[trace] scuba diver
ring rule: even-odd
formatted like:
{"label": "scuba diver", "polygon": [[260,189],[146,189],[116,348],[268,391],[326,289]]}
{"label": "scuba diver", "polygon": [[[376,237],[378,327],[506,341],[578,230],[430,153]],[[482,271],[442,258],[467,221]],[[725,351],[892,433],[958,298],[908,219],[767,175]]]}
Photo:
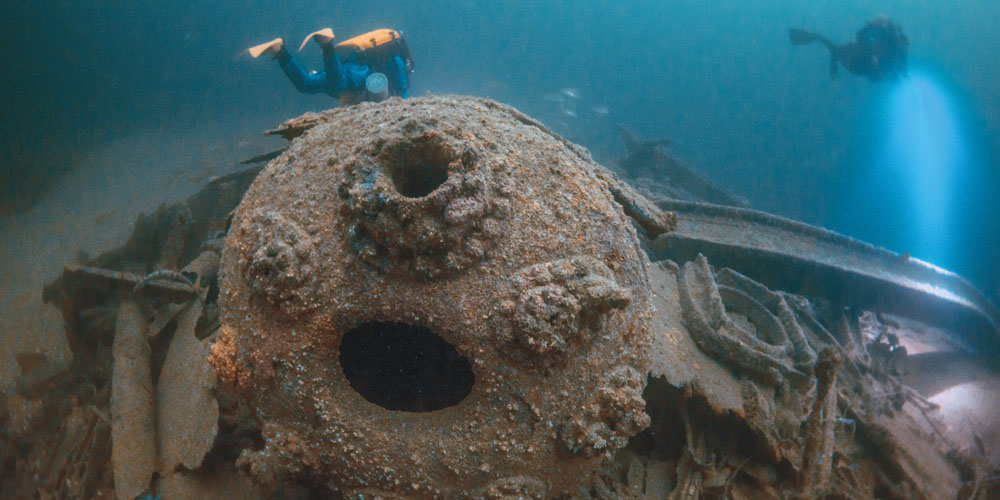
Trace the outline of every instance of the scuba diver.
{"label": "scuba diver", "polygon": [[310,94],[325,93],[338,98],[341,105],[355,104],[364,101],[380,101],[391,96],[407,97],[409,85],[408,74],[413,72],[413,65],[407,45],[398,32],[390,29],[375,30],[334,45],[334,33],[329,27],[309,34],[298,48],[300,52],[311,39],[320,45],[323,54],[324,72],[307,72],[303,67],[286,49],[282,38],[277,38],[246,50],[254,59],[266,54],[272,55],[290,80],[299,91]]}
{"label": "scuba diver", "polygon": [[856,33],[856,41],[838,45],[821,35],[799,29],[789,29],[790,42],[795,45],[803,45],[815,42],[821,42],[831,53],[830,74],[832,79],[836,77],[838,62],[853,74],[866,76],[872,81],[895,80],[907,75],[907,54],[909,43],[899,26],[883,15],[867,23]]}

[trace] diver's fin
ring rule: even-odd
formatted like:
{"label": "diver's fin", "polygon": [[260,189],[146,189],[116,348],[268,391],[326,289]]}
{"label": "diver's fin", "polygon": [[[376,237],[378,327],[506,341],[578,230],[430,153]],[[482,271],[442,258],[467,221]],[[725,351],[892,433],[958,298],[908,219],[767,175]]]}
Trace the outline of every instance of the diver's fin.
{"label": "diver's fin", "polygon": [[283,45],[283,39],[279,37],[267,42],[249,48],[247,51],[253,58],[257,58],[261,55],[267,53],[274,53],[281,49]]}
{"label": "diver's fin", "polygon": [[328,43],[334,39],[334,34],[331,28],[325,28],[314,32],[308,35],[303,41],[298,50],[301,51],[309,41],[311,39],[315,37],[319,43]]}
{"label": "diver's fin", "polygon": [[821,38],[817,34],[800,29],[789,29],[789,38],[792,44],[797,45],[804,45],[818,40]]}

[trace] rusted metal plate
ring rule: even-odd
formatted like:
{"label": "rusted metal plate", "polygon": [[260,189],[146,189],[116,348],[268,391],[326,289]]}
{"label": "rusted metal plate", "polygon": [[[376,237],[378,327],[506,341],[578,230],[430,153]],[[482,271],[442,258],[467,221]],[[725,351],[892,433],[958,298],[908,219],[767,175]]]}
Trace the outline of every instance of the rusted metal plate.
{"label": "rusted metal plate", "polygon": [[975,287],[961,276],[906,255],[902,255],[820,228],[750,209],[729,207],[696,202],[671,200],[657,202],[658,207],[677,214],[677,229],[660,236],[648,246],[652,260],[669,259],[679,262],[691,261],[701,252],[716,267],[729,267],[772,288],[803,295],[825,298],[848,307],[895,314],[912,318],[959,333],[973,348],[984,354],[1000,351],[1000,312]]}
{"label": "rusted metal plate", "polygon": [[[144,281],[142,276],[124,272],[92,267],[71,265],[63,268],[62,281],[68,288],[79,287],[86,287],[109,291],[116,290],[125,293],[131,293],[139,283]],[[190,285],[176,282],[157,280],[150,280],[144,284],[146,292],[157,298],[171,302],[181,302],[189,300],[197,295],[197,290]]]}

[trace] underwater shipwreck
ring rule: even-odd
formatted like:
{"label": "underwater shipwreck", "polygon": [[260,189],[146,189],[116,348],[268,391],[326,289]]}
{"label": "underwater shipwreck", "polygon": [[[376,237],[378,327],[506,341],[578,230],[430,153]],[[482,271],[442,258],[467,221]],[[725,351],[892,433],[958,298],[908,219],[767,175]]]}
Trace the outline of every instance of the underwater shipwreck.
{"label": "underwater shipwreck", "polygon": [[0,405],[0,498],[205,498],[484,499],[1000,499],[1000,313],[965,279],[929,264],[811,226],[760,212],[673,157],[664,143],[624,135],[628,154],[610,168],[513,108],[480,98],[441,96],[363,104],[295,117],[269,132],[291,141],[264,166],[254,165],[213,180],[188,200],[141,217],[123,246],[64,269],[59,280],[45,285],[44,300],[62,311],[73,361],[61,364],[30,353],[17,357],[23,375]]}

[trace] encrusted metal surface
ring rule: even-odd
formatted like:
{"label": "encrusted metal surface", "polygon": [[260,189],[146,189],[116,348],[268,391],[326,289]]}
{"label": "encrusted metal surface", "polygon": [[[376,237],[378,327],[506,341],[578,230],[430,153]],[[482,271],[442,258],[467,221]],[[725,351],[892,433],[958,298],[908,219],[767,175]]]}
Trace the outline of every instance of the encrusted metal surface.
{"label": "encrusted metal surface", "polygon": [[906,255],[898,255],[889,251],[830,231],[750,209],[720,206],[704,203],[671,200],[657,202],[658,206],[677,215],[677,230],[660,236],[648,245],[652,260],[670,259],[680,262],[693,260],[701,252],[715,265],[734,269],[772,288],[810,296],[822,297],[845,306],[906,316],[957,332],[977,350],[984,354],[1000,350],[1000,313],[972,284],[958,275]]}

